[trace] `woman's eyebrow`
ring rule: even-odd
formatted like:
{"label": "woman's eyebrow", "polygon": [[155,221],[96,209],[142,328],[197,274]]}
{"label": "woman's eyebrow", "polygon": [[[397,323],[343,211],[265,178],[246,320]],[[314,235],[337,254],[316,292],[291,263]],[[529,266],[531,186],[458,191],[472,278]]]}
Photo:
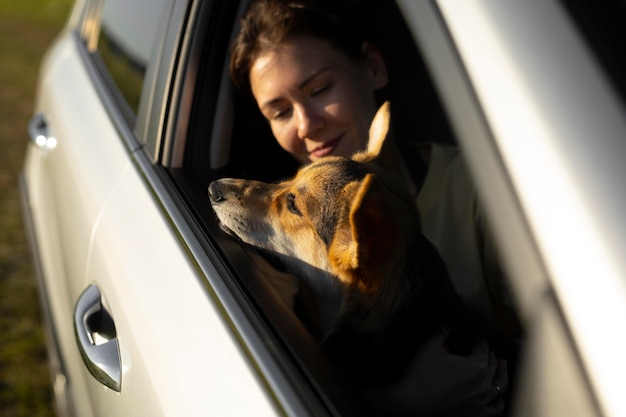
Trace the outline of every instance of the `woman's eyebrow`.
{"label": "woman's eyebrow", "polygon": [[331,67],[323,67],[311,74],[298,84],[298,89],[302,89],[304,88],[316,78],[322,74],[331,70]]}
{"label": "woman's eyebrow", "polygon": [[[305,88],[309,84],[319,76],[331,70],[331,67],[327,66],[328,67],[323,67],[312,73],[299,83],[297,87],[301,90]],[[266,108],[271,107],[275,104],[281,102],[283,99],[283,97],[277,97],[266,101],[259,107],[262,109]]]}

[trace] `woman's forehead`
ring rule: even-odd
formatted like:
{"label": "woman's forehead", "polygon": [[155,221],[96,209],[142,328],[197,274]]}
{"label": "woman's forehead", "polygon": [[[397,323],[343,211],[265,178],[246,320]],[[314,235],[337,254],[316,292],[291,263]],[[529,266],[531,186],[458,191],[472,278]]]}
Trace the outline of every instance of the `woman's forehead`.
{"label": "woman's forehead", "polygon": [[352,63],[348,57],[329,42],[323,39],[305,35],[299,35],[290,37],[281,42],[270,47],[259,53],[253,62],[251,68],[251,72],[267,71],[269,69],[281,70],[285,69],[298,70],[303,72],[314,71],[314,68],[320,66],[344,66]]}
{"label": "woman's forehead", "polygon": [[348,57],[332,46],[332,44],[324,40],[310,36],[291,37],[259,54],[252,64],[250,72],[251,85],[255,96],[260,93],[261,88],[266,91],[287,86],[302,88],[307,81],[326,71],[341,70],[353,71],[354,64]]}

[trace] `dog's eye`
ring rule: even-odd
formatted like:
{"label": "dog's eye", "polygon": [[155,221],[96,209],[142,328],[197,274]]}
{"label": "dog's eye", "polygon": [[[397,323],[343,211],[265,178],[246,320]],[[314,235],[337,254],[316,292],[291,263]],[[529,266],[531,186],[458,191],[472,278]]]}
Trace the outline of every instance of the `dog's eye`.
{"label": "dog's eye", "polygon": [[289,193],[287,196],[287,207],[290,212],[299,216],[303,215],[302,214],[298,208],[296,204],[296,197],[293,193]]}

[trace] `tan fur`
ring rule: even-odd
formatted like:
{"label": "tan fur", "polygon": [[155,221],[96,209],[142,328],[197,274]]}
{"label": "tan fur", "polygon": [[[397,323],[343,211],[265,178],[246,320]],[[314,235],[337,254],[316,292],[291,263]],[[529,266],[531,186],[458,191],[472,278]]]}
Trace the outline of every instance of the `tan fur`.
{"label": "tan fur", "polygon": [[331,332],[339,318],[348,313],[351,308],[371,308],[371,313],[362,325],[366,330],[375,328],[402,303],[403,294],[401,278],[409,241],[418,228],[418,215],[399,168],[402,164],[395,146],[387,139],[389,128],[389,104],[385,103],[379,110],[371,127],[368,149],[355,155],[352,162],[342,157],[327,157],[302,168],[293,179],[276,184],[266,184],[247,180],[223,179],[211,183],[210,192],[213,207],[222,225],[230,232],[249,244],[280,254],[290,269],[309,283],[320,305],[322,326],[327,334]]}

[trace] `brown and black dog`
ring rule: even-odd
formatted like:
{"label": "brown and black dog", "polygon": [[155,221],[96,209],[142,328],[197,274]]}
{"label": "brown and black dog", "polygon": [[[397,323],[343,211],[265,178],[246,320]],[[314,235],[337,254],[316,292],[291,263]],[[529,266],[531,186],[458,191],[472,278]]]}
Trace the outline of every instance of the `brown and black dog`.
{"label": "brown and black dog", "polygon": [[324,336],[323,343],[335,360],[351,373],[380,381],[394,379],[422,342],[438,332],[453,331],[451,335],[464,335],[454,339],[474,342],[474,328],[452,286],[444,264],[434,247],[421,233],[418,210],[404,179],[401,158],[389,134],[390,116],[389,103],[385,103],[378,111],[372,124],[367,150],[348,158],[330,156],[302,167],[293,179],[275,184],[237,179],[221,179],[210,183],[209,194],[212,206],[224,230],[250,245],[277,254],[289,272],[306,281],[317,301]]}

